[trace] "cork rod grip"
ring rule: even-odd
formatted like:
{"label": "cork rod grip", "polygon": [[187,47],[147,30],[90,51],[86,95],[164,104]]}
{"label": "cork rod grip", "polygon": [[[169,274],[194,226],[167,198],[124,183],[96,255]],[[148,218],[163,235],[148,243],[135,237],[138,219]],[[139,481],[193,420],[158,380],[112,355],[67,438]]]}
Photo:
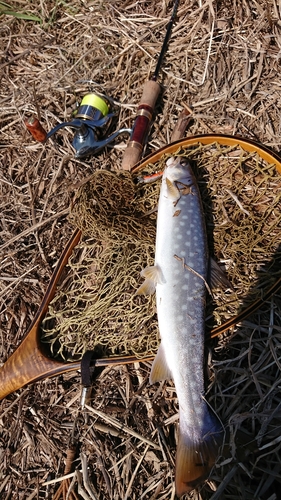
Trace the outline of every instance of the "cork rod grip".
{"label": "cork rod grip", "polygon": [[130,140],[124,153],[122,163],[122,169],[131,170],[132,168],[141,158],[144,145],[152,119],[154,108],[161,89],[160,85],[156,82],[150,79],[144,86],[140,104],[138,105],[137,115]]}

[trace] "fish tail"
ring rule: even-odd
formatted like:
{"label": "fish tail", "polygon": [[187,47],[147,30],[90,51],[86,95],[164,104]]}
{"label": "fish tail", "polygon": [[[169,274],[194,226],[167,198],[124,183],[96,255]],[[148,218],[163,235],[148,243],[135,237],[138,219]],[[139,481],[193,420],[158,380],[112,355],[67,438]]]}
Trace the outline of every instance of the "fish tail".
{"label": "fish tail", "polygon": [[219,454],[220,449],[223,443],[224,431],[221,423],[216,418],[209,430],[204,433],[200,438],[189,434],[180,429],[176,460],[176,475],[175,480],[176,490],[176,494],[179,498],[185,493],[189,492],[208,477],[213,466],[214,466]]}

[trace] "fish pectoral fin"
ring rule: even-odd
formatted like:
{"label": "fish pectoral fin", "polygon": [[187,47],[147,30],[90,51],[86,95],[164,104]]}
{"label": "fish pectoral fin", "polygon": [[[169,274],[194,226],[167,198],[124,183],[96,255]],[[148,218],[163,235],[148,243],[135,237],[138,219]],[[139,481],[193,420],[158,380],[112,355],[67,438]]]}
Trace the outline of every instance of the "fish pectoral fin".
{"label": "fish pectoral fin", "polygon": [[228,279],[225,273],[221,268],[217,262],[211,257],[210,256],[209,268],[208,285],[209,283],[211,289],[219,288],[223,290],[229,289],[233,290],[233,286],[232,285]]}
{"label": "fish pectoral fin", "polygon": [[170,370],[167,364],[164,350],[162,344],[160,344],[158,351],[152,365],[149,382],[151,383],[149,384],[154,384],[154,383],[166,380],[170,380],[173,378]]}
{"label": "fish pectoral fin", "polygon": [[177,201],[180,197],[180,193],[178,188],[175,183],[168,178],[166,178],[167,197],[167,198],[172,200],[173,201]]}
{"label": "fish pectoral fin", "polygon": [[155,288],[157,283],[162,284],[165,282],[160,267],[156,265],[152,266],[149,266],[142,270],[141,272],[141,276],[145,278],[145,280],[143,284],[139,287],[136,293],[138,295],[151,295],[155,292]]}

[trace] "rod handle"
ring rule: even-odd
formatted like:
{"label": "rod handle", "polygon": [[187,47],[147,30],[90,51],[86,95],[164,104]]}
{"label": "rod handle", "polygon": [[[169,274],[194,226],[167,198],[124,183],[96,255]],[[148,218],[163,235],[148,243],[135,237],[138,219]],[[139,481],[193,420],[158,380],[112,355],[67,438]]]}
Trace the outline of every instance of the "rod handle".
{"label": "rod handle", "polygon": [[140,103],[137,110],[137,114],[134,125],[131,137],[123,156],[122,165],[122,169],[127,170],[131,170],[134,165],[139,161],[142,155],[144,144],[145,143],[152,120],[154,108],[161,89],[160,85],[156,81],[150,80],[143,86],[143,92]]}

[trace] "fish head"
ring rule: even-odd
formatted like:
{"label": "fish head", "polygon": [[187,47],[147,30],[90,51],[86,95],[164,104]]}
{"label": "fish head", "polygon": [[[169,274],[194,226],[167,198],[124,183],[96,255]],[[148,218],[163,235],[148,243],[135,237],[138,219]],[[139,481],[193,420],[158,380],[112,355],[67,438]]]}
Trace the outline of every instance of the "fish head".
{"label": "fish head", "polygon": [[168,199],[173,202],[177,202],[180,198],[180,193],[179,186],[183,187],[188,190],[192,188],[191,187],[195,182],[193,172],[189,163],[186,158],[182,157],[170,157],[167,161],[165,170],[164,170],[162,182],[164,196]]}
{"label": "fish head", "polygon": [[170,182],[181,181],[184,179],[186,185],[191,185],[194,181],[193,173],[190,165],[187,159],[183,157],[175,157],[173,156],[168,159],[166,163],[166,167],[164,173],[165,178],[167,178]]}

